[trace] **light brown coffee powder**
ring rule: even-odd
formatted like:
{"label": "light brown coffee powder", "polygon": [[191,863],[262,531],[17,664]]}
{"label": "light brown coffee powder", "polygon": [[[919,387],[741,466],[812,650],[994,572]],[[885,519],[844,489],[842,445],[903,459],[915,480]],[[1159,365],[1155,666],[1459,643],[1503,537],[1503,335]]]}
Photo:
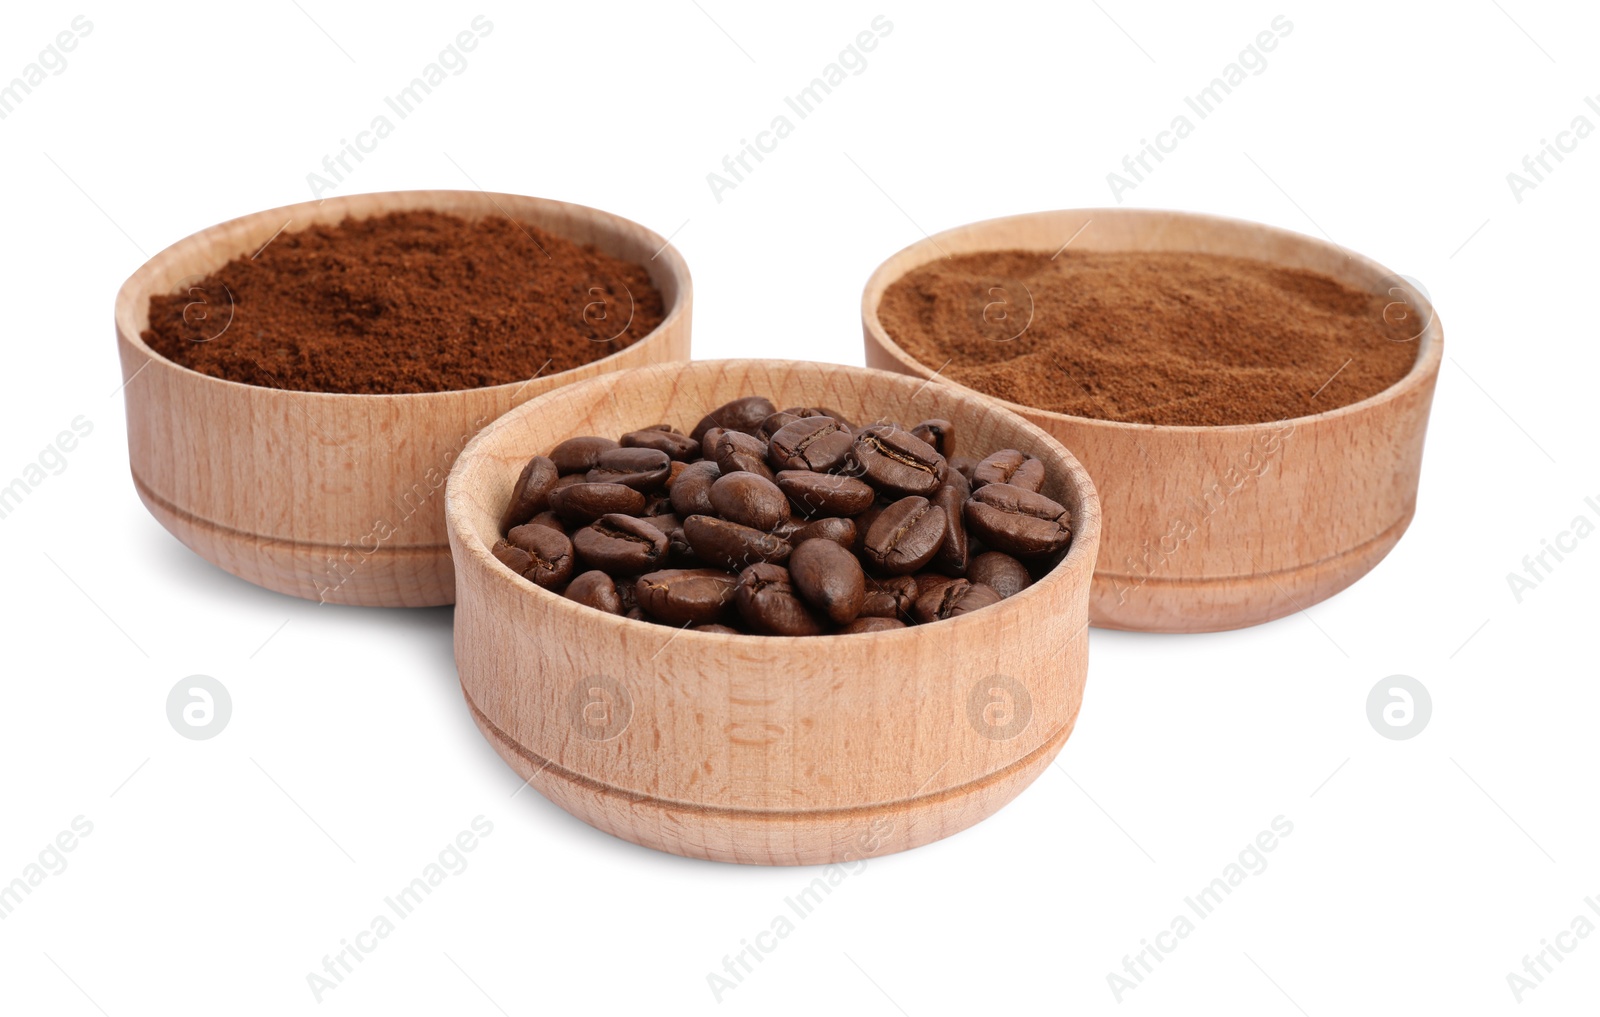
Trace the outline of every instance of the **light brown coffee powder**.
{"label": "light brown coffee powder", "polygon": [[1174,425],[1248,424],[1303,416],[1366,399],[1401,380],[1415,360],[1422,324],[1415,310],[1396,297],[1364,293],[1323,275],[1249,259],[1185,252],[1063,252],[1057,257],[1029,251],[994,251],[934,261],[890,285],[877,312],[886,332],[912,357],[957,383],[1025,406],[1096,419]]}

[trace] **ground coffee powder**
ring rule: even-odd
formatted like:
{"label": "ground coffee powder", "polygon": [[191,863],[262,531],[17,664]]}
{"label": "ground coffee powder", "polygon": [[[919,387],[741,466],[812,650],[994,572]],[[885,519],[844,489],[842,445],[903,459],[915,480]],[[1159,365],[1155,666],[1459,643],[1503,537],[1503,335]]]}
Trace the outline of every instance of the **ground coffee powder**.
{"label": "ground coffee powder", "polygon": [[1186,252],[1062,252],[1055,258],[1029,251],[994,251],[934,261],[889,286],[877,312],[885,330],[912,357],[967,387],[1030,407],[1105,420],[1174,425],[1246,424],[1298,417],[1363,400],[1399,381],[1413,365],[1423,323],[1404,301],[1357,291],[1329,277],[1254,260]]}
{"label": "ground coffee powder", "polygon": [[505,216],[471,220],[437,212],[411,211],[281,234],[254,255],[235,259],[202,280],[190,280],[177,294],[152,297],[145,343],[164,357],[205,374],[249,384],[292,390],[368,394],[446,391],[511,383],[576,367],[619,351],[653,330],[664,318],[663,300],[644,268]]}

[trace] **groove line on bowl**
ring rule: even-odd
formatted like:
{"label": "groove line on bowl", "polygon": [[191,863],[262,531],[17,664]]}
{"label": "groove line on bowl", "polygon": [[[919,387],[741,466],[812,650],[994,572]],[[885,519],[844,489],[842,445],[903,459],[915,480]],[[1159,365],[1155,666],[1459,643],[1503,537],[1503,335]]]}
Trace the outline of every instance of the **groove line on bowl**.
{"label": "groove line on bowl", "polygon": [[[341,550],[346,549],[346,543],[332,543],[296,540],[264,535],[227,526],[183,509],[155,492],[137,474],[130,471],[136,490],[141,496],[182,521],[202,529],[240,539],[254,544],[287,548],[299,548]],[[425,544],[400,544],[386,541],[372,554],[406,552],[415,552],[433,554],[450,552],[448,541]]]}
{"label": "groove line on bowl", "polygon": [[475,720],[534,768],[535,774],[547,773],[600,794],[628,800],[630,804],[644,803],[705,816],[734,816],[753,819],[774,820],[821,818],[842,818],[854,815],[868,816],[890,809],[925,806],[966,796],[986,786],[1000,782],[1046,755],[1057,753],[1074,729],[1082,702],[1064,723],[1035,748],[1007,765],[973,780],[940,791],[877,802],[872,805],[810,809],[759,809],[706,805],[634,791],[600,781],[564,767],[533,752],[514,739],[485,714],[462,686],[462,694]]}
{"label": "groove line on bowl", "polygon": [[[1405,532],[1415,515],[1414,507],[1399,519],[1374,537],[1337,553],[1279,569],[1189,577],[1178,576],[1162,577],[1150,576],[1142,578],[1141,586],[1160,584],[1176,586],[1198,586],[1215,583],[1230,583],[1244,580],[1267,579],[1314,570],[1330,564],[1341,563],[1357,557],[1393,536],[1396,541]],[[1097,568],[1095,574],[1096,579],[1141,580],[1140,576],[1130,573],[1123,573]]]}

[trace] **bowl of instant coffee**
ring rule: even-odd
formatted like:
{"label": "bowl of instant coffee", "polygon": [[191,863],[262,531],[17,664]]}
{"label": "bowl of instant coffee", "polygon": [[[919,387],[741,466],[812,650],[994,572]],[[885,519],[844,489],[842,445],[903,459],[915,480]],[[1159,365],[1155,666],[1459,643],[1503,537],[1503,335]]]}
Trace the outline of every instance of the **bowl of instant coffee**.
{"label": "bowl of instant coffee", "polygon": [[517,407],[486,428],[461,454],[447,484],[446,511],[456,570],[455,651],[461,685],[474,720],[506,762],[544,796],[595,827],[647,847],[697,858],[762,864],[845,863],[926,843],[967,828],[1008,803],[1052,761],[1073,729],[1085,684],[1089,585],[1099,540],[1099,504],[1086,470],[1045,432],[991,401],[951,387],[870,369],[777,360],[731,360],[645,367],[562,388]]}
{"label": "bowl of instant coffee", "polygon": [[444,526],[443,486],[455,457],[479,429],[521,401],[604,372],[689,357],[692,289],[684,259],[661,236],[622,217],[583,206],[524,196],[448,190],[363,194],[263,211],[205,229],[163,250],[129,278],[116,297],[115,320],[124,381],[132,478],[140,497],[157,520],[189,548],[230,573],[272,590],[319,601],[370,606],[426,606],[452,603],[454,578]]}
{"label": "bowl of instant coffee", "polygon": [[1335,244],[1255,223],[1179,212],[1123,209],[1050,211],[976,223],[928,237],[883,262],[866,284],[862,308],[868,365],[953,383],[1021,414],[1071,448],[1093,476],[1104,507],[1105,536],[1093,583],[1090,622],[1099,627],[1170,632],[1214,631],[1252,625],[1302,610],[1346,588],[1374,567],[1399,540],[1414,514],[1426,426],[1441,358],[1442,328],[1419,285]]}

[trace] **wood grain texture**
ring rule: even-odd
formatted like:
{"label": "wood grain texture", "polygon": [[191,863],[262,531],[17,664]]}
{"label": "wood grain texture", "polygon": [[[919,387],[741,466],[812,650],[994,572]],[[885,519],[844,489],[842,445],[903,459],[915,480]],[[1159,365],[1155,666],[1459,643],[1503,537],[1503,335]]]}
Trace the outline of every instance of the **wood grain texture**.
{"label": "wood grain texture", "polygon": [[[454,578],[444,526],[443,486],[455,457],[480,428],[521,402],[565,384],[624,368],[689,358],[692,281],[680,254],[655,233],[618,216],[583,206],[517,195],[442,190],[361,194],[259,212],[202,230],[159,253],[129,278],[116,297],[115,320],[125,386],[131,472],[140,497],[162,525],[205,559],[250,582],[297,597],[368,606],[429,606],[452,603]],[[473,218],[508,215],[647,267],[667,306],[663,324],[636,343],[600,361],[522,382],[473,390],[400,395],[357,395],[288,391],[240,384],[198,373],[158,356],[142,341],[152,294],[175,292],[238,256],[253,254],[286,225],[290,231],[396,211],[426,209]]]}
{"label": "wood grain texture", "polygon": [[1093,586],[1090,619],[1098,627],[1166,632],[1214,631],[1258,624],[1304,609],[1348,587],[1377,564],[1399,540],[1414,514],[1427,421],[1442,355],[1442,326],[1424,296],[1406,289],[1397,274],[1331,243],[1259,224],[1188,213],[1126,209],[1089,209],[1045,212],[975,223],[935,235],[894,255],[875,271],[864,289],[862,311],[868,365],[929,378],[940,365],[919,364],[887,335],[876,312],[886,288],[913,269],[945,256],[1006,248],[1054,254],[1070,239],[1072,250],[1191,251],[1253,258],[1322,273],[1355,287],[1405,300],[1419,316],[1418,357],[1409,374],[1389,389],[1359,403],[1281,422],[1221,427],[1162,426],[1093,420],[994,400],[1049,431],[1079,458],[1095,480],[1103,505],[1106,530]]}
{"label": "wood grain texture", "polygon": [[[1077,461],[1047,434],[999,406],[953,388],[869,369],[785,361],[737,360],[642,368],[558,390],[510,411],[479,435],[458,460],[447,487],[446,510],[457,571],[456,656],[463,691],[476,721],[505,760],[545,796],[601,830],[652,848],[705,859],[766,864],[811,864],[872,856],[920,845],[966,828],[1003,806],[1045,768],[1073,729],[1086,677],[1089,582],[1099,541],[1100,512],[1093,486]],[[746,394],[767,394],[779,405],[830,405],[857,420],[946,418],[956,423],[959,453],[1015,447],[1045,460],[1051,476],[1045,492],[1072,509],[1076,533],[1065,560],[1037,584],[1000,604],[961,618],[886,633],[798,638],[687,632],[595,611],[536,587],[500,565],[490,554],[499,516],[525,460],[572,435],[613,435],[666,421],[686,430],[717,405]]]}

